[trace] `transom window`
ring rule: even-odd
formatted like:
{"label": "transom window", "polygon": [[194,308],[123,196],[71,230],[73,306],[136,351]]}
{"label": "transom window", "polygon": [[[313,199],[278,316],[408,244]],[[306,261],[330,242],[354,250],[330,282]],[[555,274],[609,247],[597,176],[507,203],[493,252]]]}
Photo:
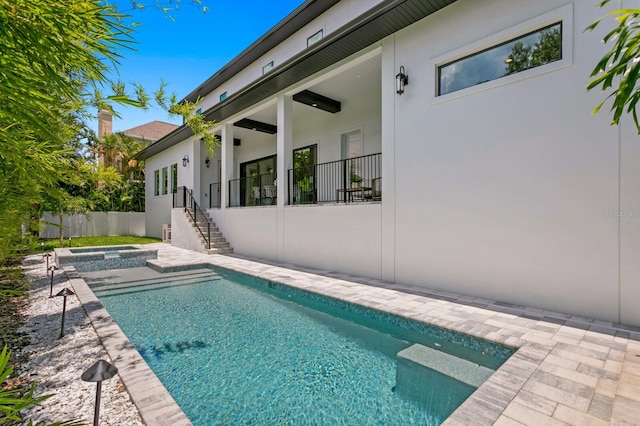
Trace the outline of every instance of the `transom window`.
{"label": "transom window", "polygon": [[226,91],[219,96],[219,100],[220,102],[225,100],[227,97],[227,93]]}
{"label": "transom window", "polygon": [[450,93],[550,63],[562,60],[562,23],[558,22],[535,31],[454,61],[445,64],[438,67],[438,96]]}
{"label": "transom window", "polygon": [[323,38],[323,29],[320,29],[320,30],[311,36],[307,38],[307,47],[308,47],[314,44],[319,41]]}
{"label": "transom window", "polygon": [[272,61],[270,62],[264,66],[263,65],[262,71],[263,75],[264,75],[269,72],[274,68],[274,61]]}

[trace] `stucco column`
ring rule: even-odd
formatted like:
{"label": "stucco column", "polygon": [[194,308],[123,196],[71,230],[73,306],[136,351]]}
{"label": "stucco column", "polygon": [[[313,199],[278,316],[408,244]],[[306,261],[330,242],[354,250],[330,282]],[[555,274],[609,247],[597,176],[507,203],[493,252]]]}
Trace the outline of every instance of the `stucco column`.
{"label": "stucco column", "polygon": [[200,168],[201,164],[200,147],[200,142],[198,138],[193,138],[191,145],[191,154],[189,154],[191,171],[192,175],[193,187],[193,195],[197,203],[202,207],[204,207],[204,201],[201,197],[201,181]]}
{"label": "stucco column", "polygon": [[395,231],[396,212],[395,189],[395,139],[396,135],[395,128],[395,102],[400,101],[399,97],[395,92],[395,76],[396,72],[395,61],[395,41],[393,35],[382,41],[382,50],[381,101],[382,112],[381,128],[382,142],[382,193],[381,216],[381,257],[380,261],[381,269],[381,279],[395,282],[395,244],[396,240]]}
{"label": "stucco column", "polygon": [[287,202],[288,169],[292,166],[293,127],[292,114],[293,105],[291,96],[280,94],[277,99],[277,197],[276,252],[278,261],[284,261],[284,240],[285,236],[284,223],[284,207]]}
{"label": "stucco column", "polygon": [[229,180],[233,178],[233,136],[233,124],[229,123],[222,124],[221,133],[222,133],[221,144],[221,175],[220,179],[221,185],[221,209],[225,210],[229,204],[229,186],[228,184]]}

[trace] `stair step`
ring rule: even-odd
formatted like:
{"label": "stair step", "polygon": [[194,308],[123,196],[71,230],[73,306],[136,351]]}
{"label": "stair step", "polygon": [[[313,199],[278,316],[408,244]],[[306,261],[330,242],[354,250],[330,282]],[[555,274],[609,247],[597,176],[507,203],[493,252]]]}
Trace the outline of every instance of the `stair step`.
{"label": "stair step", "polygon": [[212,248],[207,251],[208,254],[221,254],[232,253],[233,251],[234,250],[230,247],[226,248]]}

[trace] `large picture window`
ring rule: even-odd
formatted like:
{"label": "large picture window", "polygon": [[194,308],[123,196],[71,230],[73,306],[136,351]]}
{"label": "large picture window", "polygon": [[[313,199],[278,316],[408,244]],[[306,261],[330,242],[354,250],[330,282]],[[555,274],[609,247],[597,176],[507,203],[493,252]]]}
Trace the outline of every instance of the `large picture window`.
{"label": "large picture window", "polygon": [[562,22],[553,24],[476,53],[461,58],[438,67],[438,96],[450,93],[550,63],[562,60]]}

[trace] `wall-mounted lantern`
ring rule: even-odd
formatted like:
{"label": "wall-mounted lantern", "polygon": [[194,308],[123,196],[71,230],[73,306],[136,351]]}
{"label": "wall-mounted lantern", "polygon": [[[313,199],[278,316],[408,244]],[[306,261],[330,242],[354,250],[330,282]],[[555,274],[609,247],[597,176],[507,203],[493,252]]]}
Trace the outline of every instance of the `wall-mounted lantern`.
{"label": "wall-mounted lantern", "polygon": [[188,163],[189,163],[189,159],[188,155],[184,155],[183,159],[182,160],[183,167],[187,167]]}
{"label": "wall-mounted lantern", "polygon": [[396,90],[397,94],[402,95],[404,92],[405,86],[408,85],[408,77],[405,70],[404,66],[401,66],[399,72],[396,76]]}
{"label": "wall-mounted lantern", "polygon": [[209,157],[207,156],[205,160],[206,169],[207,168],[209,168],[210,167],[210,163],[211,161]]}

